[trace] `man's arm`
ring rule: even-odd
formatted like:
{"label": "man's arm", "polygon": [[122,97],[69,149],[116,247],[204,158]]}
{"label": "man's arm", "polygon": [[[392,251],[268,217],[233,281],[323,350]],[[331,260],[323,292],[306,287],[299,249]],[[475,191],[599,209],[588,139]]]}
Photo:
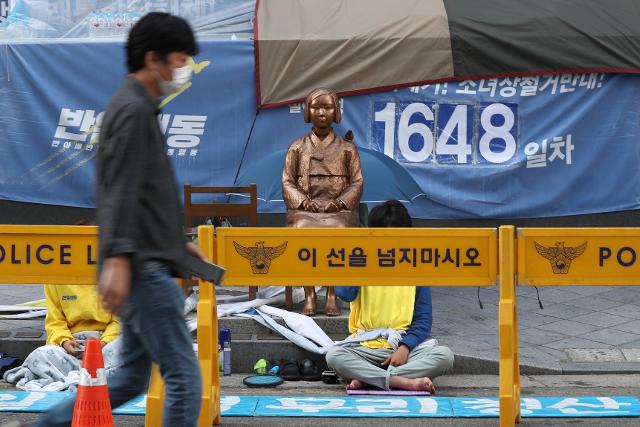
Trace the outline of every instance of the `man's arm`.
{"label": "man's arm", "polygon": [[136,252],[136,221],[138,198],[144,167],[145,151],[149,145],[148,112],[145,106],[134,103],[125,106],[117,115],[111,126],[114,130],[104,143],[101,164],[103,168],[99,177],[103,212],[100,218],[100,224],[102,231],[101,238],[104,258],[108,258],[123,255],[130,255]]}
{"label": "man's arm", "polygon": [[335,289],[336,295],[342,300],[346,302],[351,302],[355,300],[357,296],[359,291],[359,287],[355,286],[336,286]]}
{"label": "man's arm", "polygon": [[412,323],[407,332],[400,343],[407,346],[411,350],[431,336],[432,322],[432,303],[430,287],[416,287],[416,296]]}
{"label": "man's arm", "polygon": [[136,251],[136,234],[137,206],[144,168],[145,151],[149,146],[149,112],[142,104],[133,103],[124,107],[118,112],[111,126],[114,130],[103,143],[100,162],[102,169],[99,175],[100,209],[99,218],[101,229],[101,244],[105,261],[98,282],[98,292],[102,297],[104,306],[113,313],[117,313],[128,297],[131,278],[131,257]]}

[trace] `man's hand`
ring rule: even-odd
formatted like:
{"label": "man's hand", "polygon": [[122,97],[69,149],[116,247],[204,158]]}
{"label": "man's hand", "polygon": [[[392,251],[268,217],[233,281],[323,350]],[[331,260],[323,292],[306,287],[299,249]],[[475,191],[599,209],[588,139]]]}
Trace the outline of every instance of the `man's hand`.
{"label": "man's hand", "polygon": [[106,258],[98,281],[98,291],[102,298],[104,307],[111,312],[117,314],[128,298],[130,290],[131,280],[131,270],[130,259],[126,256],[117,256]]}
{"label": "man's hand", "polygon": [[342,210],[342,202],[337,200],[331,200],[325,207],[324,212],[326,213],[330,213],[337,212]]}
{"label": "man's hand", "polygon": [[316,213],[321,211],[320,206],[315,201],[308,199],[306,199],[302,204],[303,209],[306,211]]}
{"label": "man's hand", "polygon": [[80,358],[81,354],[82,353],[77,350],[80,350],[81,346],[77,341],[73,340],[67,340],[62,343],[62,345],[63,349],[69,354],[77,358]]}
{"label": "man's hand", "polygon": [[395,367],[396,366],[400,366],[406,364],[410,351],[408,347],[404,344],[400,344],[397,350],[385,360],[382,364],[384,366],[390,365]]}
{"label": "man's hand", "polygon": [[188,253],[193,256],[196,257],[205,262],[210,262],[203,253],[199,246],[191,242],[187,242],[189,243],[186,243],[186,248]]}

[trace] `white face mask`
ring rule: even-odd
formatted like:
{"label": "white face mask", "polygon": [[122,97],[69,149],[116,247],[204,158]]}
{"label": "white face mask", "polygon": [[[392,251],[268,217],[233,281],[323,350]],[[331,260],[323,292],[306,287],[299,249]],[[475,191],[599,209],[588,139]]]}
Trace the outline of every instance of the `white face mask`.
{"label": "white face mask", "polygon": [[160,89],[163,95],[167,96],[177,92],[181,89],[184,84],[188,83],[191,79],[192,74],[192,70],[190,66],[186,65],[178,68],[172,68],[172,81],[165,81],[158,77]]}

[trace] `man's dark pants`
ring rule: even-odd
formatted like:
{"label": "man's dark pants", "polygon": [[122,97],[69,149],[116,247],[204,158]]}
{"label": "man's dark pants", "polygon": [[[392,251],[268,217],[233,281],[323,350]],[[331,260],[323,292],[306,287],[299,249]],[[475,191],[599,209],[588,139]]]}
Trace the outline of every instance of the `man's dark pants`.
{"label": "man's dark pants", "polygon": [[[193,350],[191,337],[186,327],[183,311],[184,299],[182,292],[170,276],[167,268],[158,262],[146,262],[141,272],[133,277],[130,296],[121,316],[123,336],[123,364],[114,376],[108,379],[109,393],[112,408],[116,408],[146,391],[151,369],[152,361],[158,364],[165,383],[163,426],[172,427],[189,427],[196,426],[200,408],[201,390],[201,381],[198,361]],[[41,427],[59,427],[71,425],[74,403],[74,398],[54,408],[34,425]]]}

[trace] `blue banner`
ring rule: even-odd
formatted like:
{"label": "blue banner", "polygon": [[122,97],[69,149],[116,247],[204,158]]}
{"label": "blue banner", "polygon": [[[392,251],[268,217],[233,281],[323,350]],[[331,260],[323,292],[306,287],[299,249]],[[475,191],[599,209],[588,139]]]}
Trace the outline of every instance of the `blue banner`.
{"label": "blue banner", "polygon": [[[638,208],[640,192],[638,187],[640,152],[640,104],[636,101],[640,93],[640,75],[587,74],[546,76],[517,79],[492,79],[425,86],[343,99],[343,122],[335,127],[341,135],[352,128],[358,145],[382,152],[393,158],[409,171],[426,196],[415,199],[408,207],[414,217],[447,219],[544,217],[596,213]],[[261,112],[253,131],[242,168],[250,168],[267,153],[286,148],[288,143],[310,129],[303,121],[301,105]],[[278,204],[268,203],[262,207],[273,211],[282,211]]]}
{"label": "blue banner", "polygon": [[[424,194],[408,205],[414,217],[447,219],[544,217],[607,212],[638,208],[640,204],[639,176],[640,150],[640,75],[590,74],[476,80],[423,86],[342,99],[343,122],[334,128],[341,134],[352,129],[357,145],[384,153],[406,169]],[[124,50],[121,43],[57,43],[0,45],[0,199],[82,207],[95,206],[95,180],[93,163],[103,110],[125,74]],[[193,82],[176,97],[166,101],[159,119],[180,184],[205,185],[229,185],[255,166],[268,155],[285,150],[291,141],[311,129],[303,120],[302,105],[260,111],[256,110],[253,45],[251,41],[200,41],[202,53],[195,58]],[[260,212],[284,212],[283,202],[261,202]]]}
{"label": "blue banner", "polygon": [[[13,44],[0,47],[0,199],[82,207],[95,206],[95,180],[93,160],[97,153],[97,145],[103,113],[109,100],[125,76],[125,53],[122,43],[55,43],[49,44]],[[228,185],[233,182],[256,113],[252,43],[200,42],[202,53],[195,58],[193,80],[176,96],[166,101],[158,120],[167,140],[167,154],[173,161],[180,184],[207,185]]]}

